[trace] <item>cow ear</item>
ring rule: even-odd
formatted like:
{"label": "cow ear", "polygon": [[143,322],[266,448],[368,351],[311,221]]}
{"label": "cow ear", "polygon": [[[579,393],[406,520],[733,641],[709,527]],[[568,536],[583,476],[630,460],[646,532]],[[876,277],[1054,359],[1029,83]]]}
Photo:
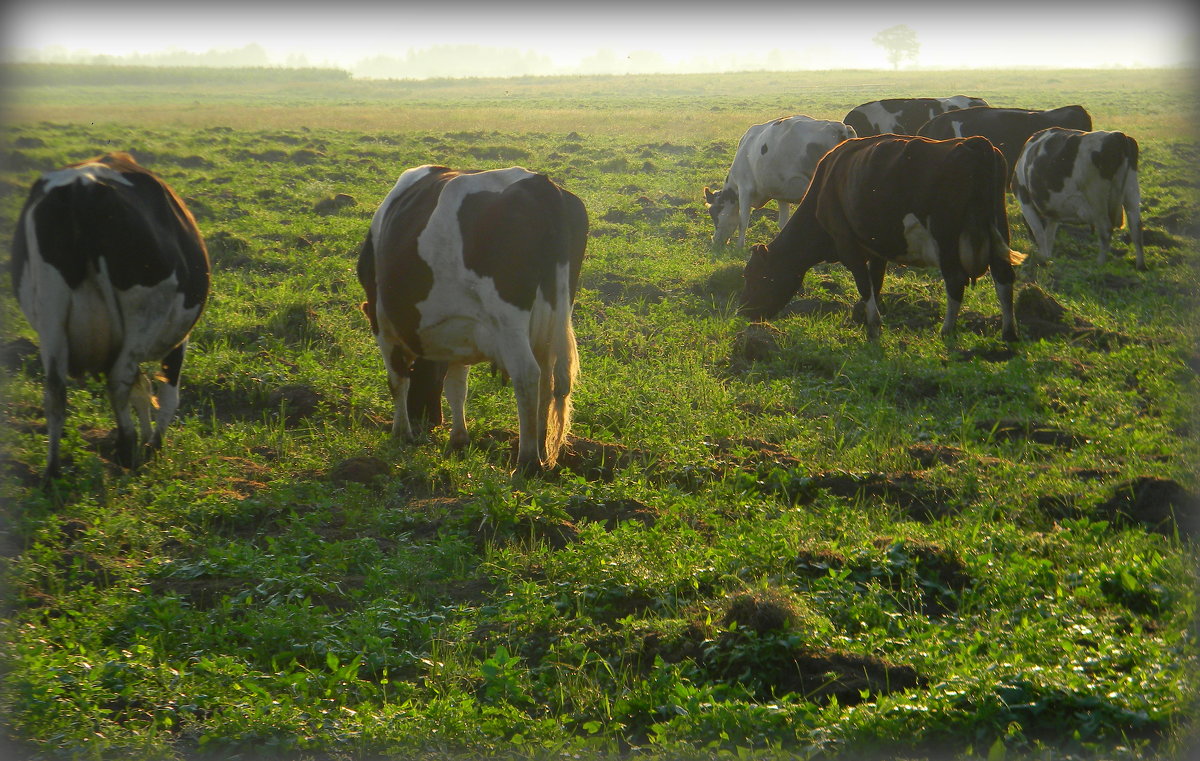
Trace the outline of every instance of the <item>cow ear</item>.
{"label": "cow ear", "polygon": [[710,204],[714,201],[715,195],[709,187],[705,185],[704,190],[704,197],[706,202]]}
{"label": "cow ear", "polygon": [[763,244],[753,244],[751,247],[751,256],[762,256],[767,254],[767,247]]}

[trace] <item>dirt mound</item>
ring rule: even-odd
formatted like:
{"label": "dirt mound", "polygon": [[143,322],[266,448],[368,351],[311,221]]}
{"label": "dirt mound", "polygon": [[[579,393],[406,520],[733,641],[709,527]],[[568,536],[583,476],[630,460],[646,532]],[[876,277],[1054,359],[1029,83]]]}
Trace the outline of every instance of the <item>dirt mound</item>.
{"label": "dirt mound", "polygon": [[731,351],[730,364],[734,367],[743,367],[753,362],[766,361],[779,352],[779,339],[783,336],[783,332],[769,323],[761,322],[756,322],[748,325],[734,336]]}
{"label": "dirt mound", "polygon": [[797,623],[799,615],[793,604],[786,596],[768,591],[739,593],[729,600],[724,616],[721,621],[723,628],[728,629],[733,625],[753,631],[761,635],[769,632],[789,629]]}
{"label": "dirt mound", "polygon": [[1195,493],[1187,490],[1174,480],[1154,477],[1142,477],[1116,486],[1111,498],[1096,506],[1094,515],[1122,526],[1143,526],[1150,530],[1170,536],[1177,532],[1182,538],[1193,538],[1200,532],[1200,497]]}
{"label": "dirt mound", "polygon": [[1017,294],[1014,305],[1015,313],[1019,322],[1038,321],[1063,325],[1066,321],[1066,309],[1053,297],[1036,284],[1028,284],[1021,288]]}
{"label": "dirt mound", "polygon": [[391,471],[391,466],[379,458],[371,456],[356,456],[338,462],[331,468],[328,474],[329,480],[336,482],[353,482],[370,485],[378,478],[390,475]]}
{"label": "dirt mound", "polygon": [[282,410],[286,425],[295,425],[316,414],[321,402],[321,395],[316,390],[309,386],[301,384],[289,384],[272,390],[268,396],[267,401],[267,407],[275,411]]}
{"label": "dirt mound", "polygon": [[353,196],[343,193],[339,193],[333,196],[325,198],[319,201],[314,205],[313,210],[316,213],[325,216],[335,214],[343,209],[357,205],[357,201]]}

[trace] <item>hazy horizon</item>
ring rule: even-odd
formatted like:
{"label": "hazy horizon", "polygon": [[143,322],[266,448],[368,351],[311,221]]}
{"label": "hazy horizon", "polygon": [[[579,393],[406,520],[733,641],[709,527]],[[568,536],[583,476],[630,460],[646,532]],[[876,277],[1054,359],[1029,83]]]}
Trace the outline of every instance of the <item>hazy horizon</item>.
{"label": "hazy horizon", "polygon": [[903,61],[900,69],[1013,68],[1126,68],[1195,66],[1198,45],[1197,14],[1187,2],[1152,0],[1134,5],[1114,2],[1010,3],[1002,9],[926,1],[902,9],[874,0],[840,9],[816,9],[792,2],[752,2],[728,8],[709,0],[684,4],[609,2],[601,6],[563,6],[526,1],[504,6],[474,2],[445,7],[350,0],[340,4],[299,2],[234,3],[218,0],[198,8],[130,0],[100,5],[74,0],[15,0],[0,11],[4,30],[0,48],[3,60],[209,65],[241,62],[245,65],[336,67],[360,77],[494,76],[610,73],[713,72],[752,69],[891,69],[885,50],[871,41],[878,32],[901,23],[912,29],[921,48],[915,59]]}

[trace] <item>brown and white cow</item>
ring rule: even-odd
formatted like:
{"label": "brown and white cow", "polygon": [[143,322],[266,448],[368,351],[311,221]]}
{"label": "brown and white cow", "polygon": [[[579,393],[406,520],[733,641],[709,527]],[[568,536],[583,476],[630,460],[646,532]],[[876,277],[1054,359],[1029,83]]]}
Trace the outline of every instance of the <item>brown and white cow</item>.
{"label": "brown and white cow", "polygon": [[1011,250],[1004,194],[1005,170],[1002,155],[985,139],[978,137],[935,141],[920,137],[887,134],[849,140],[828,153],[820,162],[810,188],[786,227],[767,245],[755,245],[745,270],[741,312],[756,320],[777,314],[802,285],[807,270],[821,262],[840,262],[852,272],[865,310],[867,335],[873,341],[880,333],[878,298],[888,262],[940,268],[948,299],[942,335],[952,335],[965,287],[990,269],[1002,312],[1003,339],[1018,340],[1013,310],[1014,265],[1024,260],[1024,255]]}
{"label": "brown and white cow", "polygon": [[1124,133],[1105,131],[1086,132],[1072,129],[1050,128],[1034,134],[1025,145],[1016,164],[1012,187],[1039,250],[1038,260],[1048,262],[1059,223],[1089,225],[1098,239],[1098,263],[1103,265],[1111,246],[1112,234],[1126,219],[1135,249],[1137,270],[1145,270],[1140,211],[1140,190],[1138,180],[1138,142]]}
{"label": "brown and white cow", "polygon": [[542,175],[518,167],[480,172],[459,172],[443,166],[424,165],[404,172],[376,212],[359,257],[358,276],[368,299],[362,305],[386,364],[394,405],[392,435],[407,439],[413,436],[408,403],[410,388],[438,406],[443,362],[445,393],[452,414],[451,446],[462,447],[469,442],[464,410],[469,365],[489,360],[512,379],[519,418],[518,464],[522,467],[554,466],[570,425],[570,396],[579,366],[571,316],[585,250],[588,221],[583,202]]}
{"label": "brown and white cow", "polygon": [[935,116],[951,111],[978,106],[988,106],[987,102],[980,98],[961,95],[941,98],[895,98],[872,101],[860,105],[849,111],[843,121],[854,129],[859,137],[888,133],[913,135],[917,133],[918,129]]}
{"label": "brown and white cow", "polygon": [[734,160],[720,192],[704,187],[705,205],[714,222],[713,244],[725,244],[737,229],[739,247],[743,247],[752,209],[759,208],[772,199],[778,202],[778,220],[781,228],[786,223],[790,212],[789,204],[799,202],[808,186],[816,166],[822,156],[841,141],[855,136],[854,131],[841,122],[821,120],[802,115],[797,115],[750,127],[739,141]]}
{"label": "brown and white cow", "polygon": [[999,149],[1007,162],[1007,177],[1010,182],[1015,164],[1025,143],[1035,132],[1054,126],[1087,131],[1092,129],[1092,116],[1080,105],[1070,105],[1050,110],[1030,110],[1010,108],[974,107],[948,112],[934,117],[919,129],[916,134],[938,140],[958,137],[983,136]]}
{"label": "brown and white cow", "polygon": [[[60,472],[59,452],[66,411],[66,378],[88,375],[106,376],[108,395],[118,424],[117,460],[129,467],[141,462],[130,405],[138,412],[143,444],[157,449],[178,407],[180,374],[189,336],[206,303],[210,278],[208,254],[192,214],[169,186],[125,153],[111,153],[43,174],[33,186],[17,223],[12,252],[12,283],[22,310],[38,334],[45,377],[44,401],[49,443],[45,476],[48,481]],[[150,382],[140,369],[141,362],[160,360],[162,382],[154,399]],[[152,406],[159,408],[152,433],[150,422]]]}

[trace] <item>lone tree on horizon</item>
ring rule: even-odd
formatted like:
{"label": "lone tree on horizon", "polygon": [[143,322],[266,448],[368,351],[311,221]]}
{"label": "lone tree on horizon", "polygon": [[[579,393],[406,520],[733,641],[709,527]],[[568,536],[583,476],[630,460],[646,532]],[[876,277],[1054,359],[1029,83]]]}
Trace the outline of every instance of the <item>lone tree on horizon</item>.
{"label": "lone tree on horizon", "polygon": [[874,36],[873,43],[881,47],[886,51],[887,57],[894,69],[898,69],[900,62],[906,57],[915,63],[920,47],[915,31],[906,25],[901,24],[884,29]]}

